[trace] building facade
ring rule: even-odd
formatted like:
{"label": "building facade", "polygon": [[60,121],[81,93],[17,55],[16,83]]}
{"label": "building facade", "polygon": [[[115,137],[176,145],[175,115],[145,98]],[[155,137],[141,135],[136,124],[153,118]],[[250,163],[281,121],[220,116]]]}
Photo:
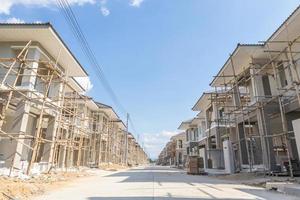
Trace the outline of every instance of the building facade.
{"label": "building facade", "polygon": [[[206,92],[201,96],[192,109],[198,113],[194,119],[182,123],[180,129],[185,130],[187,135],[187,149],[190,156],[197,156],[204,160],[204,167],[207,172],[233,173],[243,171],[249,172],[260,171],[273,174],[277,173],[291,175],[299,174],[300,132],[299,128],[300,120],[300,114],[299,110],[300,100],[299,90],[300,80],[299,45],[300,29],[298,25],[300,21],[300,11],[298,7],[279,28],[263,43],[253,44],[238,44],[218,73],[210,84],[212,91]],[[195,137],[193,131],[197,128],[198,134],[197,144],[193,144]]]}
{"label": "building facade", "polygon": [[[76,77],[88,78],[88,76],[84,69],[51,25],[47,24],[0,24],[0,157],[1,167],[8,167],[11,171],[18,170],[29,174],[34,171],[48,171],[54,168],[66,168],[84,166],[98,166],[103,162],[108,162],[127,165],[124,158],[125,152],[137,145],[133,143],[125,146],[125,141],[132,136],[126,132],[125,126],[114,111],[112,107],[95,102],[92,98],[82,95],[85,91],[77,81]],[[147,156],[139,145],[135,151],[139,153],[139,159],[134,163],[139,164],[147,163]]]}

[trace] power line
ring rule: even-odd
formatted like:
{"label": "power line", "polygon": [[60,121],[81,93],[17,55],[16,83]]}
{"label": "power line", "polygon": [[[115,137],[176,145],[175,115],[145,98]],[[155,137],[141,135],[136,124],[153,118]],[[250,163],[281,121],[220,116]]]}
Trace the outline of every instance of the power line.
{"label": "power line", "polygon": [[95,71],[99,78],[99,80],[104,88],[107,92],[113,101],[114,103],[119,109],[122,113],[124,115],[127,113],[126,110],[120,102],[112,88],[106,78],[102,69],[102,68],[98,62],[95,55],[90,46],[81,28],[75,15],[68,2],[68,0],[57,0],[57,3],[59,7],[62,11],[73,33],[78,41],[81,48],[81,49],[88,59],[88,60],[92,66],[94,66]]}
{"label": "power line", "polygon": [[[95,54],[91,48],[79,24],[74,12],[73,11],[68,1],[69,0],[57,0],[57,4],[58,6],[61,10],[68,24],[71,28],[72,31],[79,43],[81,49],[87,58],[91,65],[91,66],[95,66],[95,70],[99,78],[98,78],[104,88],[108,93],[115,105],[117,106],[124,116],[128,113],[124,107],[120,102],[117,96],[107,80],[102,69],[102,68],[96,58]],[[132,119],[129,116],[129,122],[131,126],[133,131],[137,134],[138,141],[140,136],[137,132]]]}
{"label": "power line", "polygon": [[139,139],[140,136],[136,128],[135,127],[135,126],[131,117],[129,115],[129,122],[131,126],[131,130],[132,129],[134,133],[136,133],[137,139],[139,142],[140,137]]}

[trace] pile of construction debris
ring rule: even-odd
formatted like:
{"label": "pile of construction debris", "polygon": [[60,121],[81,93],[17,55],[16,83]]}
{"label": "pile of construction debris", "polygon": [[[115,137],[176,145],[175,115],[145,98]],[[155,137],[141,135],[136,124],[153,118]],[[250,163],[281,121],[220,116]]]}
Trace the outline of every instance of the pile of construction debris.
{"label": "pile of construction debris", "polygon": [[42,174],[35,176],[31,177],[27,176],[21,176],[9,177],[4,175],[0,177],[0,200],[15,199],[29,199],[30,197],[44,193],[47,190],[51,190],[67,184],[76,178],[90,176],[91,174],[90,172],[83,170],[72,170],[67,172],[58,171],[52,172],[48,174]]}
{"label": "pile of construction debris", "polygon": [[99,168],[103,170],[110,171],[117,171],[123,169],[127,169],[128,167],[124,165],[122,165],[111,163],[102,163],[104,164],[100,164]]}
{"label": "pile of construction debris", "polygon": [[298,177],[291,178],[286,176],[265,176],[264,174],[252,173],[235,173],[237,174],[223,175],[212,175],[210,176],[214,176],[219,179],[228,181],[232,181],[236,183],[239,183],[254,186],[266,188],[266,184],[269,182],[288,183],[286,182],[300,183],[300,178]]}

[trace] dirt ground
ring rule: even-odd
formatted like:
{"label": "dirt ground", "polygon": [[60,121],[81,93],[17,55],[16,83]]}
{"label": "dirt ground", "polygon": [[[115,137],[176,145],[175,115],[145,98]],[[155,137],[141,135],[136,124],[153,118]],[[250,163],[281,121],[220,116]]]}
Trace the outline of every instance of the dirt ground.
{"label": "dirt ground", "polygon": [[[0,176],[0,200],[8,200],[17,199],[28,200],[33,196],[42,194],[48,191],[54,190],[58,188],[66,185],[70,183],[74,180],[82,177],[86,177],[95,175],[92,170],[86,169],[84,170],[73,171],[67,172],[52,172],[49,174],[42,174],[33,178],[22,180],[22,179],[4,176]],[[121,170],[127,167],[119,165],[108,163],[110,164],[104,164],[98,167],[102,170],[109,171],[116,171]]]}
{"label": "dirt ground", "polygon": [[27,200],[32,196],[44,193],[46,191],[54,189],[67,184],[68,183],[77,178],[82,177],[90,176],[91,174],[87,172],[83,171],[76,172],[55,172],[48,174],[42,174],[36,177],[25,180],[20,180],[22,179],[0,176],[0,200],[17,199],[23,199]]}
{"label": "dirt ground", "polygon": [[108,163],[104,163],[106,164],[100,164],[99,168],[103,170],[112,171],[117,171],[123,169],[127,169],[128,167],[116,164]]}
{"label": "dirt ground", "polygon": [[237,173],[235,174],[227,175],[223,175],[213,176],[215,177],[222,180],[235,181],[235,182],[253,186],[262,187],[264,188],[266,186],[266,182],[293,182],[298,183],[300,182],[300,178],[298,177],[296,177],[292,179],[290,177],[284,176],[265,176],[261,174],[251,173]]}

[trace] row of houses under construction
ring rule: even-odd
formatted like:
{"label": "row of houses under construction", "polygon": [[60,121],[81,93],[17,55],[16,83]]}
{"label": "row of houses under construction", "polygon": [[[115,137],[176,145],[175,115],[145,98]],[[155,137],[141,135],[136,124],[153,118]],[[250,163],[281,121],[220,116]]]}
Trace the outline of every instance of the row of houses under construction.
{"label": "row of houses under construction", "polygon": [[88,78],[87,73],[49,22],[44,24],[0,24],[0,167],[8,168],[12,172],[16,170],[29,174],[35,171],[46,172],[56,168],[66,169],[79,166],[97,167],[105,163],[112,163],[122,165],[137,165],[147,163],[147,156],[141,147],[111,106],[95,101],[90,97],[84,95],[85,89],[76,81],[78,77]]}
{"label": "row of houses under construction", "polygon": [[198,158],[198,172],[213,173],[228,173],[261,171],[271,174],[278,174],[295,175],[300,174],[300,95],[299,91],[300,81],[300,10],[299,6],[267,40],[256,44],[238,44],[227,60],[210,83],[211,90],[203,93],[192,108],[197,114],[194,118],[181,123],[179,129],[185,131],[186,147],[186,166],[189,170],[189,161]]}

